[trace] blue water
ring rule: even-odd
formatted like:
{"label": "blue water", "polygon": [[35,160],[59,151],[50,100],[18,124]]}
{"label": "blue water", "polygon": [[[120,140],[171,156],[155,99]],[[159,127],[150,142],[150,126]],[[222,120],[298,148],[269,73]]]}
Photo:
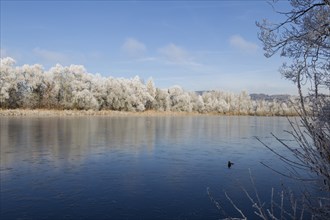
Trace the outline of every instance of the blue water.
{"label": "blue water", "polygon": [[[212,195],[232,217],[238,216],[224,196],[224,192],[228,193],[233,201],[249,216],[253,216],[252,205],[239,187],[243,186],[248,190],[252,189],[249,174],[250,168],[261,198],[269,202],[271,187],[279,188],[285,179],[260,164],[260,162],[266,162],[279,170],[283,169],[279,159],[253,137],[257,136],[275,149],[284,152],[282,146],[271,136],[271,132],[288,141],[292,137],[283,131],[291,129],[286,118],[274,117],[186,116],[142,117],[127,117],[68,117],[20,118],[0,117],[1,171],[1,219],[215,219],[224,217],[211,201],[206,191],[209,186]],[[229,159],[235,163],[230,169],[226,166]]]}

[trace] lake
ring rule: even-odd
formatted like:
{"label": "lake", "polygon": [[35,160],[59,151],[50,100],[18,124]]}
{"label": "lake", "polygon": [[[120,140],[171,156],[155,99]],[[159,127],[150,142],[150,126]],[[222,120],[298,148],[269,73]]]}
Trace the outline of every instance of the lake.
{"label": "lake", "polygon": [[[278,158],[255,139],[255,135],[280,152],[285,152],[280,144],[272,137],[271,133],[288,140],[293,138],[283,130],[292,130],[286,118],[276,117],[220,116],[162,116],[92,117],[0,117],[1,171],[1,219],[183,219],[218,219],[224,217],[207,195],[208,186],[212,196],[234,217],[239,216],[225,198],[224,191],[249,216],[253,216],[250,202],[239,187],[243,186],[248,190],[252,189],[249,174],[250,169],[261,198],[269,202],[272,187],[279,190],[284,179],[259,163],[264,162],[280,170],[284,169]],[[227,165],[228,160],[235,163],[229,170]],[[295,186],[290,183],[285,183],[289,186]]]}

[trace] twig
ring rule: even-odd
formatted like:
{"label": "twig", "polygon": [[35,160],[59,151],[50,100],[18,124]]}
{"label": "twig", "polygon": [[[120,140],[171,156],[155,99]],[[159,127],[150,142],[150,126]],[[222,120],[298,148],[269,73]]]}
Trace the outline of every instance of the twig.
{"label": "twig", "polygon": [[243,213],[235,204],[227,194],[225,191],[224,193],[226,197],[230,202],[235,209],[239,212],[242,217],[242,219],[246,219],[247,220],[246,216],[243,214]]}

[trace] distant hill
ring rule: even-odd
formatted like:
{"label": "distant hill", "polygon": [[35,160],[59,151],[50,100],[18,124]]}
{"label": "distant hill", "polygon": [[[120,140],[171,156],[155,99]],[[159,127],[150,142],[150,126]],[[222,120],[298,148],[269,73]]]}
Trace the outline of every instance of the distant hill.
{"label": "distant hill", "polygon": [[277,100],[281,102],[287,102],[290,98],[292,96],[285,94],[273,95],[269,95],[261,93],[257,94],[255,93],[251,93],[253,94],[250,94],[251,99],[254,100],[261,100],[270,101]]}
{"label": "distant hill", "polygon": [[[291,95],[285,94],[269,95],[261,93],[251,93],[250,96],[252,100],[259,100],[272,101],[277,100],[281,102],[286,102],[290,100]],[[210,92],[208,91],[195,91],[196,94],[201,95],[206,92]]]}
{"label": "distant hill", "polygon": [[194,92],[198,95],[204,95],[202,94],[209,91],[196,91]]}

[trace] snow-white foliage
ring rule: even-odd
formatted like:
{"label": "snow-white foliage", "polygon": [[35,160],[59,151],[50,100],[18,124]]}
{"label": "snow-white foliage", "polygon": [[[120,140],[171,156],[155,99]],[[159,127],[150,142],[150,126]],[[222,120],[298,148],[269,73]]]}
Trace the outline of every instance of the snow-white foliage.
{"label": "snow-white foliage", "polygon": [[9,57],[1,59],[0,84],[0,108],[38,108],[61,109],[97,110],[140,111],[150,110],[163,111],[211,113],[253,115],[289,115],[294,113],[294,105],[290,102],[286,102],[258,100],[251,100],[250,96],[244,91],[238,94],[218,91],[209,91],[202,94],[186,91],[179,86],[174,86],[168,89],[162,89],[156,88],[152,78],[145,83],[137,76],[131,79],[104,77],[98,74],[94,74],[88,73],[84,67],[79,65],[62,66],[58,64],[48,70],[44,70],[41,65],[31,65],[15,66],[15,60]]}

